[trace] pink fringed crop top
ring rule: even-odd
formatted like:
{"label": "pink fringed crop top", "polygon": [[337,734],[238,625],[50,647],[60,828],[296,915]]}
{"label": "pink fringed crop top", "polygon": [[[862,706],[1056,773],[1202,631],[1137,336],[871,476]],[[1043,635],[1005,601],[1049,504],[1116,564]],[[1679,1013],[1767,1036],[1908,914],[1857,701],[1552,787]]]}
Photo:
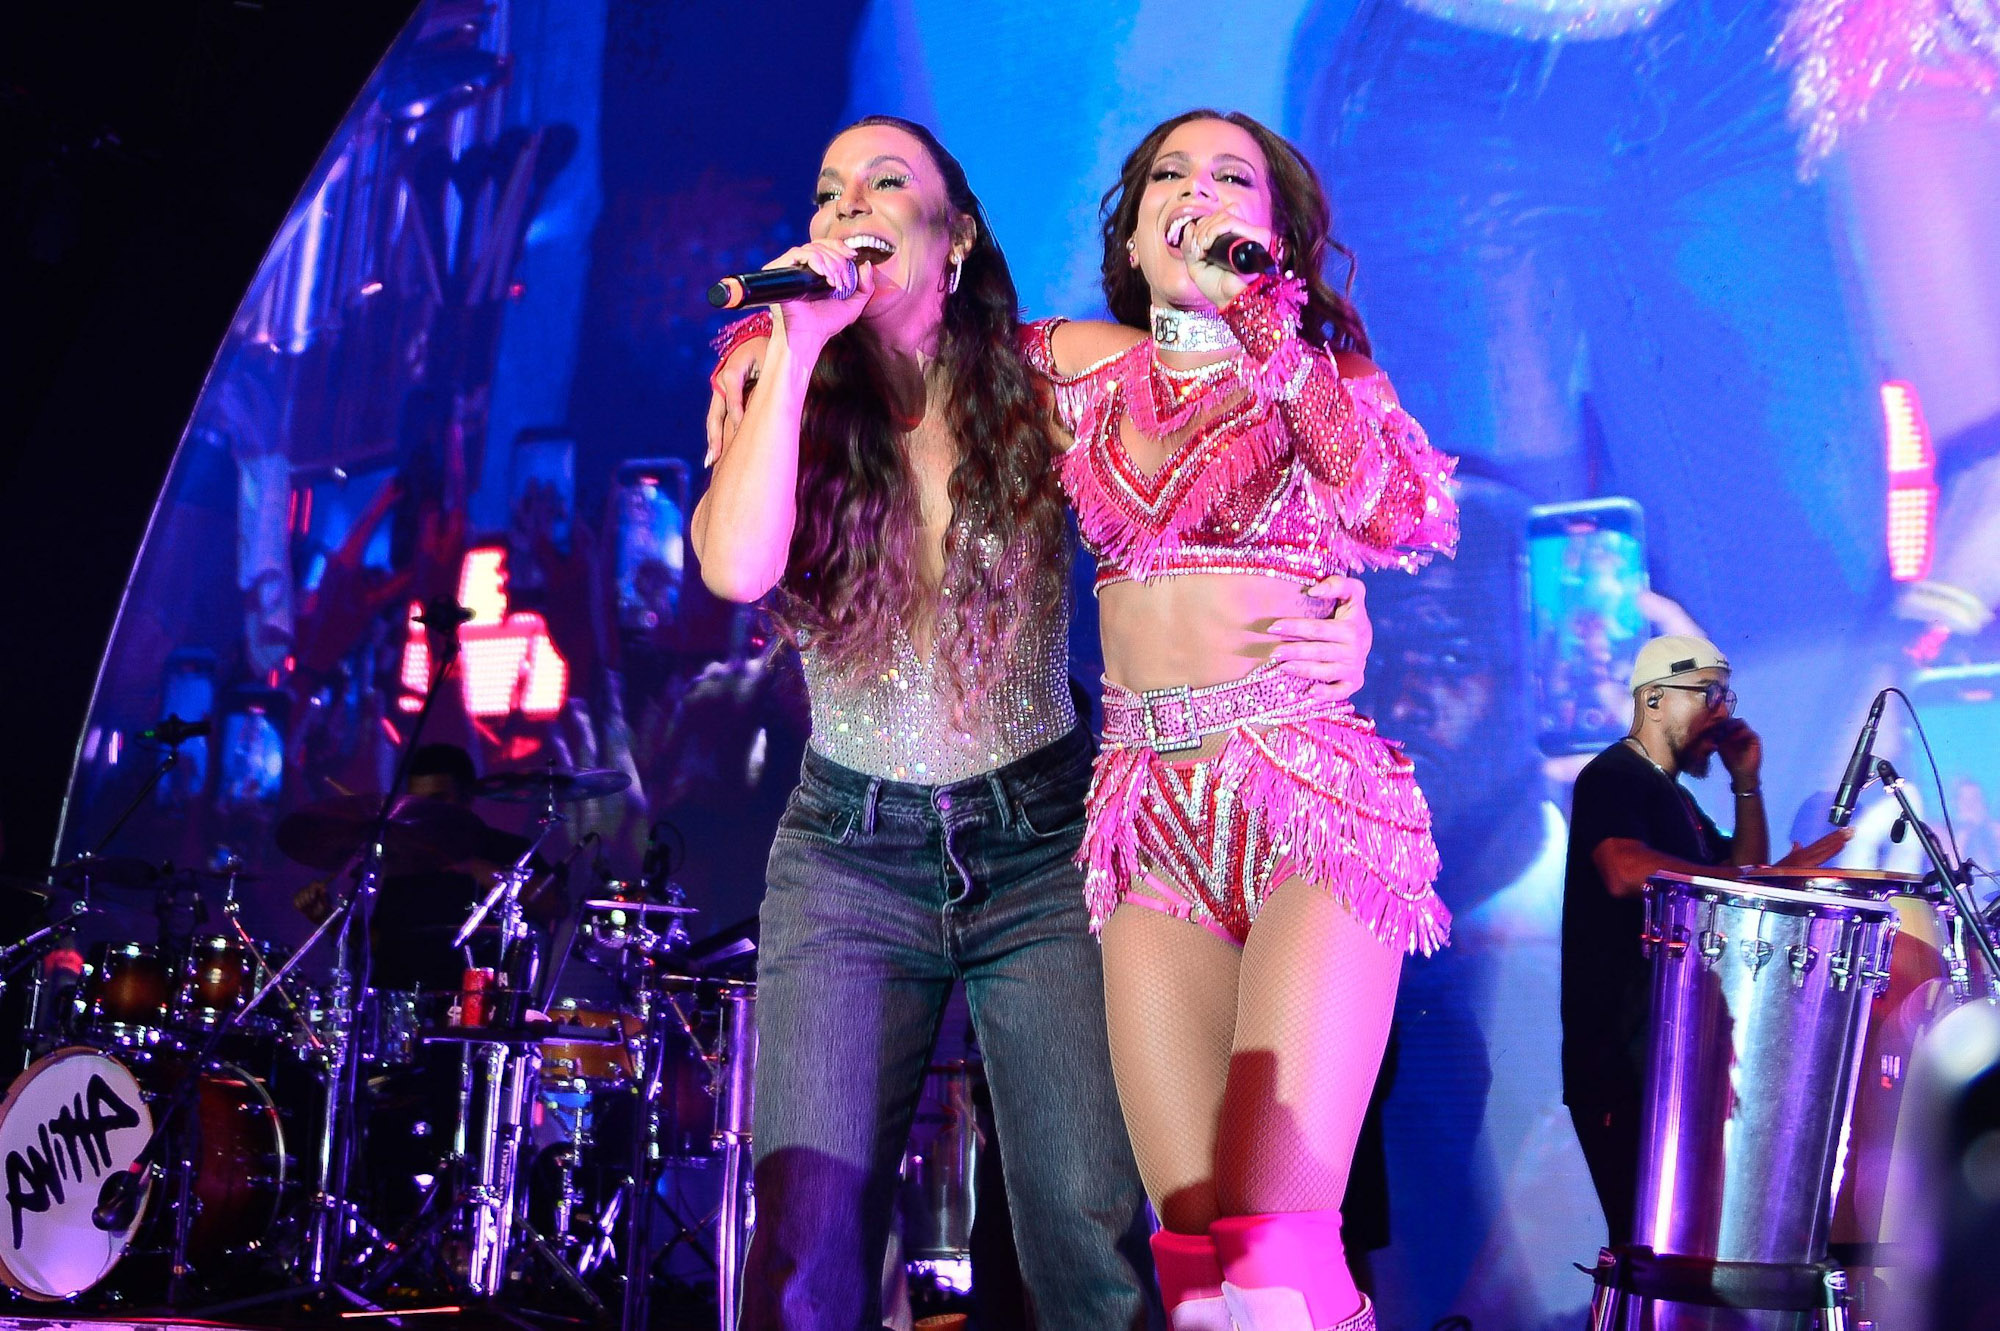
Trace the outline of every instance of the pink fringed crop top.
{"label": "pink fringed crop top", "polygon": [[[1448,484],[1456,460],[1432,449],[1420,425],[1401,408],[1385,374],[1343,380],[1330,354],[1305,342],[1296,331],[1305,296],[1301,281],[1258,278],[1221,312],[1244,349],[1236,358],[1186,373],[1160,367],[1150,339],[1070,377],[1057,372],[1051,346],[1060,318],[1022,326],[1023,355],[1054,387],[1058,413],[1076,443],[1060,462],[1060,480],[1077,511],[1081,535],[1099,562],[1097,585],[1192,573],[1253,573],[1312,581],[1334,574],[1393,567],[1412,570],[1457,544],[1457,511]],[[1159,471],[1147,476],[1131,459],[1120,434],[1127,416],[1150,438],[1181,437]]]}

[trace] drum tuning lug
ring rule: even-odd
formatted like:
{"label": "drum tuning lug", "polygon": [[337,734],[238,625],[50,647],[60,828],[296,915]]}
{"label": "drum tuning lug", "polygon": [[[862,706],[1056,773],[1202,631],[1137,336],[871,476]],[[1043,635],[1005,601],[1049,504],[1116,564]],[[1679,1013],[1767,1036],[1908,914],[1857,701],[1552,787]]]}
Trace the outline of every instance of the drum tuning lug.
{"label": "drum tuning lug", "polygon": [[1788,951],[1793,987],[1798,988],[1803,986],[1806,977],[1818,959],[1818,951],[1806,944],[1800,943],[1791,946]]}
{"label": "drum tuning lug", "polygon": [[1727,939],[1725,934],[1712,929],[1702,931],[1699,937],[1699,950],[1705,966],[1713,966],[1722,956],[1726,948]]}
{"label": "drum tuning lug", "polygon": [[1684,955],[1687,949],[1689,940],[1688,931],[1684,925],[1677,924],[1673,926],[1671,937],[1666,939],[1667,953],[1670,958],[1677,959]]}
{"label": "drum tuning lug", "polygon": [[1849,986],[1852,975],[1852,960],[1846,951],[1839,951],[1830,958],[1829,968],[1834,987],[1838,991],[1845,991]]}
{"label": "drum tuning lug", "polygon": [[1768,961],[1774,950],[1774,945],[1760,938],[1743,939],[1741,947],[1744,958],[1753,976],[1759,972],[1764,964]]}

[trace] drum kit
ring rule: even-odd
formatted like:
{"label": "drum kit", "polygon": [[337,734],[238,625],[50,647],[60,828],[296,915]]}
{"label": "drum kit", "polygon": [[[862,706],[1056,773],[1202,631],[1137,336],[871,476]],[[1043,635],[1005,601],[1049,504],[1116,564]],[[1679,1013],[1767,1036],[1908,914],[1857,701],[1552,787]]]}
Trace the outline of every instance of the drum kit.
{"label": "drum kit", "polygon": [[[665,1221],[715,1265],[723,1327],[734,1325],[743,1247],[752,1218],[749,1157],[756,990],[729,962],[755,945],[691,946],[684,895],[661,875],[634,884],[598,875],[546,938],[528,909],[567,807],[622,791],[623,772],[550,767],[488,776],[474,797],[536,806],[535,836],[455,926],[401,946],[429,950],[458,984],[430,989],[371,985],[370,900],[475,859],[491,832],[469,805],[442,799],[343,796],[304,806],[276,826],[276,847],[298,865],[355,880],[343,901],[298,904],[324,917],[309,940],[290,951],[261,943],[241,919],[240,901],[264,885],[236,864],[195,876],[128,859],[86,856],[59,867],[36,895],[75,903],[0,954],[0,996],[14,986],[24,1008],[23,1065],[0,1107],[8,1223],[0,1238],[0,1285],[17,1300],[146,1305],[217,1315],[264,1302],[514,1310],[642,1328]],[[83,958],[72,940],[122,892],[167,901],[220,892],[223,929],[100,941]],[[723,1181],[714,1218],[678,1216],[670,1173],[694,1168]],[[582,973],[612,996],[558,996],[564,976]]]}

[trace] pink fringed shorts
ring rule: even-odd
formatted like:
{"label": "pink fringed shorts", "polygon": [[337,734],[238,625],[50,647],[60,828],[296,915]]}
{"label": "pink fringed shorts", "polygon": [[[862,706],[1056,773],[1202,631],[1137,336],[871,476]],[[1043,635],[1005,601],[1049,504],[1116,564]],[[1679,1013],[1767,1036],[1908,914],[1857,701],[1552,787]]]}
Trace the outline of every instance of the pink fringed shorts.
{"label": "pink fringed shorts", "polygon": [[[1429,810],[1406,757],[1348,704],[1315,701],[1306,696],[1307,682],[1267,666],[1242,680],[1206,689],[1152,691],[1143,697],[1105,681],[1106,734],[1088,798],[1082,863],[1093,929],[1100,929],[1121,900],[1189,919],[1241,944],[1271,889],[1294,876],[1324,886],[1392,950],[1429,953],[1448,943],[1450,915],[1432,887],[1438,868]],[[1202,759],[1175,758],[1174,750],[1193,747],[1205,733],[1225,736],[1220,752]],[[1159,899],[1160,886],[1180,895],[1174,902]]]}

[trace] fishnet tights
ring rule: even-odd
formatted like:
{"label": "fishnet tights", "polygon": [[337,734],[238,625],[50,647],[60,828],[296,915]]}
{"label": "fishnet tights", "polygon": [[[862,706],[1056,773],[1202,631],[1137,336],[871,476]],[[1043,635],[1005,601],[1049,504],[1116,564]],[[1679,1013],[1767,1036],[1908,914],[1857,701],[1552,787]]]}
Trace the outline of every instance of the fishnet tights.
{"label": "fishnet tights", "polygon": [[1128,902],[1115,911],[1102,932],[1110,1050],[1121,1104],[1144,1184],[1166,1229],[1201,1234],[1217,1216],[1334,1209],[1342,1202],[1351,1158],[1386,1041],[1402,961],[1321,888],[1293,878],[1270,893],[1241,951],[1200,926]]}

